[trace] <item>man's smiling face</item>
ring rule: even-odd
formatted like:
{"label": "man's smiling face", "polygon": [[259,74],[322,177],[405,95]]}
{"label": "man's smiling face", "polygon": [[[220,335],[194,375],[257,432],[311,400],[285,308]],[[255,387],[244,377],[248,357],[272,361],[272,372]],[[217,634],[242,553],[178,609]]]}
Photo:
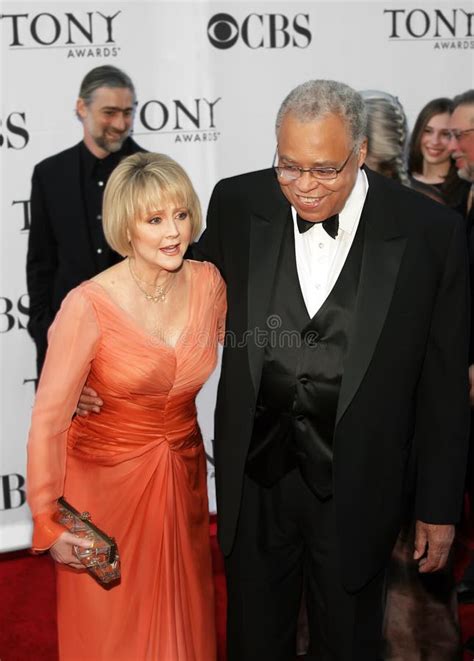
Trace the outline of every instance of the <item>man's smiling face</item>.
{"label": "man's smiling face", "polygon": [[329,114],[316,120],[302,122],[290,113],[284,116],[278,132],[278,165],[295,165],[303,168],[326,167],[340,168],[349,156],[348,162],[336,178],[328,181],[318,181],[309,173],[302,173],[299,178],[288,182],[279,177],[279,183],[284,195],[302,218],[309,221],[320,222],[342,210],[354,186],[358,172],[365,159],[367,149],[365,140],[360,147],[356,148],[345,120],[337,114]]}

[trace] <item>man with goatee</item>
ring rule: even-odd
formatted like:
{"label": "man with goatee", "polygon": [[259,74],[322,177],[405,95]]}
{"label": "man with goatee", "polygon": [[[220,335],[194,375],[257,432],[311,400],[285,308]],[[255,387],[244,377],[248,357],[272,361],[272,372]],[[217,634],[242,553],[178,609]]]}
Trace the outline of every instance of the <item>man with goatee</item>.
{"label": "man with goatee", "polygon": [[109,176],[121,159],[142,149],[130,137],[136,104],[135,88],[128,75],[116,67],[105,65],[90,70],[82,81],[76,106],[76,114],[83,127],[83,138],[78,144],[44,160],[35,167],[32,179],[31,206],[31,222],[27,259],[27,283],[30,302],[30,315],[28,329],[36,345],[39,377],[47,347],[47,331],[65,295],[74,287],[122,259],[108,247],[104,237],[102,227],[102,195]]}

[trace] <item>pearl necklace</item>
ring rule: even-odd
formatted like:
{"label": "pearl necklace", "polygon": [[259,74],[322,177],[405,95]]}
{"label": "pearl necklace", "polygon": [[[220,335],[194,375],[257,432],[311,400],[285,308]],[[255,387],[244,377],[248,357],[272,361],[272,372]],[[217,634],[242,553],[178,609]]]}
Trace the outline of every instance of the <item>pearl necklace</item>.
{"label": "pearl necklace", "polygon": [[[130,273],[137,287],[147,300],[154,303],[165,302],[167,296],[174,284],[176,279],[175,274],[170,275],[165,285],[153,285],[152,283],[148,283],[140,279],[132,269],[131,261],[129,258],[128,262]],[[150,287],[154,287],[154,293],[150,294],[141,286],[141,282]]]}

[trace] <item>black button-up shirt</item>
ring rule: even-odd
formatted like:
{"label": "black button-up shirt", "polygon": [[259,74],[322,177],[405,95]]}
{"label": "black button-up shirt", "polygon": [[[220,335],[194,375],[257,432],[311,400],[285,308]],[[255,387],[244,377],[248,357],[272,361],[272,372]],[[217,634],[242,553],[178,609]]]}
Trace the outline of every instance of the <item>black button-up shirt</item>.
{"label": "black button-up shirt", "polygon": [[81,146],[81,185],[85,210],[93,254],[97,268],[97,273],[118,262],[121,258],[118,254],[111,250],[105,239],[102,226],[102,206],[104,190],[111,173],[122,159],[130,154],[130,139],[128,138],[118,152],[112,153],[102,159],[96,158],[82,142]]}

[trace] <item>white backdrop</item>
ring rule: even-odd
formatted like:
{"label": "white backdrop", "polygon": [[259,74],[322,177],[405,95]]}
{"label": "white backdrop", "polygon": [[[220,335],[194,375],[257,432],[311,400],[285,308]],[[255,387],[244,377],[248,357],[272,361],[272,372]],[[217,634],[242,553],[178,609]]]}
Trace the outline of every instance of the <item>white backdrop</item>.
{"label": "white backdrop", "polygon": [[[25,448],[34,393],[35,355],[33,343],[25,330],[28,308],[25,278],[25,259],[28,236],[30,180],[34,163],[81,140],[81,126],[75,118],[74,106],[81,79],[90,68],[108,63],[124,69],[135,82],[139,102],[135,122],[135,138],[145,149],[169,153],[190,172],[205,209],[213,186],[222,177],[271,165],[275,146],[273,123],[278,104],[292,87],[310,78],[335,78],[360,89],[380,89],[399,96],[411,125],[421,107],[433,97],[452,96],[473,86],[474,13],[471,1],[449,2],[332,1],[293,2],[202,1],[98,2],[26,2],[22,0],[1,3],[0,42],[2,85],[0,127],[1,278],[0,283],[1,420],[0,513],[1,531],[0,552],[28,546],[30,538],[29,510],[24,502]],[[217,378],[216,373],[199,397],[199,413],[208,452],[211,452],[213,402]],[[212,468],[209,464],[211,508],[215,508]]]}

